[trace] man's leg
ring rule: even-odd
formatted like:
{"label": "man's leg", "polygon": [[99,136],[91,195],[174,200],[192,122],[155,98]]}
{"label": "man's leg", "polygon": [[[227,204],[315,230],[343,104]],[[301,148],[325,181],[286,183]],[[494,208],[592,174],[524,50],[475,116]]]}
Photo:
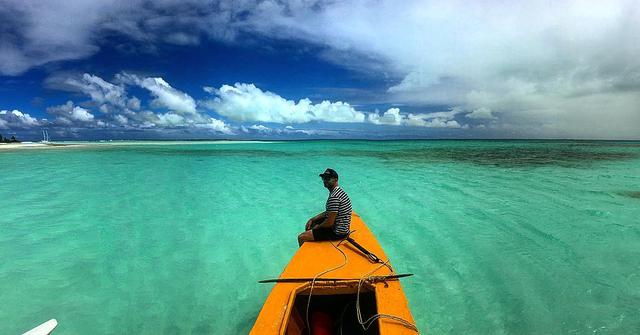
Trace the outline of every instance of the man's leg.
{"label": "man's leg", "polygon": [[308,230],[300,234],[298,238],[299,243],[300,247],[304,242],[317,241],[330,241],[339,239],[341,238],[336,238],[336,236],[331,228],[313,228],[315,229]]}
{"label": "man's leg", "polygon": [[299,246],[300,246],[305,242],[314,241],[314,238],[312,230],[307,230],[300,234],[299,233],[298,240]]}

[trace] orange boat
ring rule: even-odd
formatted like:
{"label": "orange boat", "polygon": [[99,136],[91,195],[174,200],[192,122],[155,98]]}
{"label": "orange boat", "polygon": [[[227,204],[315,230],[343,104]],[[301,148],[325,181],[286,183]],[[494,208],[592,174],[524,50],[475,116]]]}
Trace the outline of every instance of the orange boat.
{"label": "orange boat", "polygon": [[295,254],[278,279],[260,281],[276,283],[266,300],[250,334],[280,334],[284,335],[311,334],[412,334],[418,333],[399,279],[411,274],[396,274],[392,269],[381,247],[374,236],[359,216],[352,214],[350,241],[306,242]]}

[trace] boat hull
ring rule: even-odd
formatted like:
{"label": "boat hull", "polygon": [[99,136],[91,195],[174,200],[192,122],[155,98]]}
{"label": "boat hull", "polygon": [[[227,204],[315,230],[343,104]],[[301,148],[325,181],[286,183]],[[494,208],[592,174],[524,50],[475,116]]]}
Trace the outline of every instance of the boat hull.
{"label": "boat hull", "polygon": [[[334,281],[315,281],[311,290],[311,281],[291,282],[279,282],[274,285],[261,310],[250,334],[302,334],[308,318],[303,307],[301,312],[300,303],[301,297],[307,297],[301,300],[305,305],[311,291],[311,304],[317,304],[332,297],[356,297],[359,289],[361,296],[368,295],[376,309],[371,314],[384,314],[396,316],[410,323],[415,324],[408,306],[408,302],[398,279],[374,282],[359,280],[364,276],[385,276],[393,274],[388,267],[373,262],[354,246],[344,241],[337,247],[344,252],[347,260],[345,265],[320,277],[338,279]],[[339,266],[344,263],[345,257],[334,247],[338,242],[306,242],[295,254],[280,276],[279,279],[301,278],[305,279],[313,278],[320,273]],[[359,244],[382,260],[387,261],[387,257],[375,237],[358,215],[354,213],[351,221],[352,238]],[[371,326],[380,334],[416,334],[415,330],[400,322],[387,318],[379,318]],[[368,317],[364,315],[363,322]]]}

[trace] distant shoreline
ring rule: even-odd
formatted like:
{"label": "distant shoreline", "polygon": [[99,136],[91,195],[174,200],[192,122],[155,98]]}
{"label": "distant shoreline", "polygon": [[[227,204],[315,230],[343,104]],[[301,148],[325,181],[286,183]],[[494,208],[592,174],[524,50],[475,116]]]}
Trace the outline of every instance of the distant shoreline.
{"label": "distant shoreline", "polygon": [[516,142],[521,141],[565,142],[640,142],[640,139],[581,139],[559,138],[311,138],[305,139],[301,138],[297,139],[201,139],[195,138],[193,139],[125,139],[111,140],[61,141],[56,143],[122,143],[135,142],[144,143],[163,142],[167,143],[174,142],[185,142],[192,143],[196,142],[235,143],[260,143],[283,142],[299,142],[322,141],[370,141],[374,142],[397,141],[503,141],[507,142],[514,141]]}
{"label": "distant shoreline", "polygon": [[579,143],[598,142],[615,143],[628,142],[639,143],[640,140],[612,140],[592,139],[588,140],[584,139],[306,139],[284,140],[280,139],[268,140],[218,140],[190,139],[188,140],[105,140],[83,141],[61,141],[45,143],[37,142],[0,143],[0,151],[11,150],[34,149],[46,149],[78,147],[99,147],[147,145],[179,145],[202,144],[222,145],[229,144],[264,144],[275,143],[327,141],[364,141],[368,142],[421,141],[432,141],[436,142],[447,141],[455,141],[504,142],[568,142]]}
{"label": "distant shoreline", "polygon": [[149,140],[144,141],[134,140],[120,140],[116,141],[84,141],[52,142],[48,143],[38,142],[1,143],[0,144],[0,151],[5,150],[41,149],[67,148],[74,147],[124,146],[145,145],[165,145],[196,144],[227,144],[250,143],[271,143],[276,141],[245,141],[213,140],[206,141],[202,140],[195,141],[181,140],[165,140],[161,141]]}

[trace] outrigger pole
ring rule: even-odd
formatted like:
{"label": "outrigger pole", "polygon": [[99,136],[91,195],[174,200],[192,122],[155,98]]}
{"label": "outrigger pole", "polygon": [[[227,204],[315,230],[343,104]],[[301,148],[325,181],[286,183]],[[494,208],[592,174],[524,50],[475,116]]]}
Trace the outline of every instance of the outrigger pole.
{"label": "outrigger pole", "polygon": [[[314,281],[314,278],[279,278],[277,279],[270,279],[258,281],[258,283],[276,283],[299,282],[309,282]],[[377,281],[396,280],[400,278],[406,277],[413,276],[413,274],[397,274],[399,275],[376,276],[367,277],[368,281]],[[328,281],[334,281],[332,282],[341,281],[357,281],[361,278],[315,278],[315,282]]]}

